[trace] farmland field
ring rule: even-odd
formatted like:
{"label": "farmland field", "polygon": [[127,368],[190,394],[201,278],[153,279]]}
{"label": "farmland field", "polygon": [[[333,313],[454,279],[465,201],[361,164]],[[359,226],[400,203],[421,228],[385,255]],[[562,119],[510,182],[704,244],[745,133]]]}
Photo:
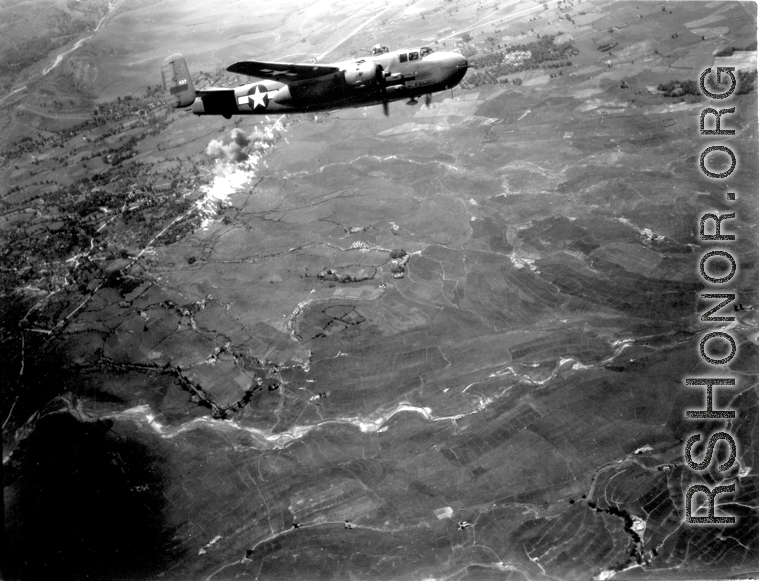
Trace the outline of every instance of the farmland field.
{"label": "farmland field", "polygon": [[[747,578],[759,571],[757,379],[759,348],[755,185],[757,169],[756,5],[742,2],[482,1],[334,2],[202,5],[171,0],[118,0],[110,4],[33,0],[0,7],[30,43],[41,30],[56,31],[55,42],[35,41],[36,58],[3,68],[0,131],[0,227],[3,371],[4,579],[258,579],[526,581],[605,579]],[[332,61],[360,56],[374,43],[461,51],[473,64],[459,88],[434,95],[429,108],[392,103],[389,118],[377,107],[275,117],[197,117],[162,105],[159,65],[168,54],[183,52],[198,86],[239,83],[221,69],[237,60]],[[740,347],[729,368],[739,383],[719,390],[719,407],[736,410],[736,420],[693,423],[683,411],[703,407],[703,391],[687,388],[682,379],[715,372],[698,354],[704,331],[698,218],[706,211],[739,216],[722,224],[741,266],[730,290],[738,294],[730,330]],[[698,475],[684,462],[684,443],[696,429],[706,434],[728,428],[739,441],[736,465],[728,474],[739,486],[720,506],[739,520],[732,527],[684,524],[687,486],[726,478],[714,469]],[[718,105],[737,109],[721,122],[737,132],[723,141],[740,154],[737,172],[724,181],[705,179],[697,159],[709,140],[699,135],[700,111]],[[726,105],[687,90],[711,66],[736,66],[741,86]]]}

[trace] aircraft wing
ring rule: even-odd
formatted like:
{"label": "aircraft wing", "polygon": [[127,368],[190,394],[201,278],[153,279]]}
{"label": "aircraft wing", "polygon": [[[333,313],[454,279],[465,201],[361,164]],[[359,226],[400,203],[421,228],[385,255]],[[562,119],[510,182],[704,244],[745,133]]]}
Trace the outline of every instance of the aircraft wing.
{"label": "aircraft wing", "polygon": [[273,80],[285,83],[289,81],[297,81],[315,78],[338,72],[340,69],[334,66],[314,64],[302,64],[271,62],[242,61],[233,64],[226,69],[230,72],[265,79]]}
{"label": "aircraft wing", "polygon": [[208,87],[203,89],[195,89],[196,95],[201,97],[207,95],[214,93],[229,92],[235,93],[233,88]]}

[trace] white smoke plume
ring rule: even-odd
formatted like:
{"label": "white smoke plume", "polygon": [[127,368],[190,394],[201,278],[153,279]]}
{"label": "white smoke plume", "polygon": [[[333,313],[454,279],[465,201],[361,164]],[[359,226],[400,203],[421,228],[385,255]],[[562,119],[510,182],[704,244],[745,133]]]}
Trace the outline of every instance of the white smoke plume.
{"label": "white smoke plume", "polygon": [[230,141],[226,144],[219,140],[213,140],[207,145],[206,154],[217,158],[213,171],[214,177],[212,182],[202,188],[204,196],[196,203],[203,219],[201,227],[206,229],[219,210],[227,204],[231,195],[243,189],[255,177],[258,164],[266,152],[276,143],[284,129],[280,118],[273,123],[262,128],[257,127],[249,134],[239,128],[234,128],[230,133]]}
{"label": "white smoke plume", "polygon": [[237,162],[245,161],[249,155],[245,148],[250,144],[251,140],[242,129],[235,128],[230,132],[231,142],[225,145],[222,140],[212,140],[207,147],[206,152],[209,156],[226,158],[228,161]]}

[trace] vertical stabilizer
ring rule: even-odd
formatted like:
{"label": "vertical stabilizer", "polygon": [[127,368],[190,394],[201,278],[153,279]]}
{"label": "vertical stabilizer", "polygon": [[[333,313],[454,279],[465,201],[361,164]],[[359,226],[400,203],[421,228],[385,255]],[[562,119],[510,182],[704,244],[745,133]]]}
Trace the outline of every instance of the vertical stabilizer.
{"label": "vertical stabilizer", "polygon": [[161,70],[164,90],[168,104],[174,107],[186,107],[192,105],[196,97],[195,91],[185,59],[181,54],[173,54],[162,62]]}

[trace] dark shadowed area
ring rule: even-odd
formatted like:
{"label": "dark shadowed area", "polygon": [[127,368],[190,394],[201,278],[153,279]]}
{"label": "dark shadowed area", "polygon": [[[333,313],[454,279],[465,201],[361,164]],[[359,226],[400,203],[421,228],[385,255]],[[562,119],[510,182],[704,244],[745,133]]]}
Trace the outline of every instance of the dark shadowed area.
{"label": "dark shadowed area", "polygon": [[167,508],[164,492],[166,460],[160,456],[152,442],[146,442],[128,426],[114,427],[109,420],[83,423],[65,412],[40,419],[33,434],[16,453],[21,468],[5,477],[16,479],[4,489],[6,513],[5,573],[8,579],[26,580],[49,579],[73,580],[84,579],[110,580],[151,578],[178,556],[173,550],[172,531],[166,522]]}

